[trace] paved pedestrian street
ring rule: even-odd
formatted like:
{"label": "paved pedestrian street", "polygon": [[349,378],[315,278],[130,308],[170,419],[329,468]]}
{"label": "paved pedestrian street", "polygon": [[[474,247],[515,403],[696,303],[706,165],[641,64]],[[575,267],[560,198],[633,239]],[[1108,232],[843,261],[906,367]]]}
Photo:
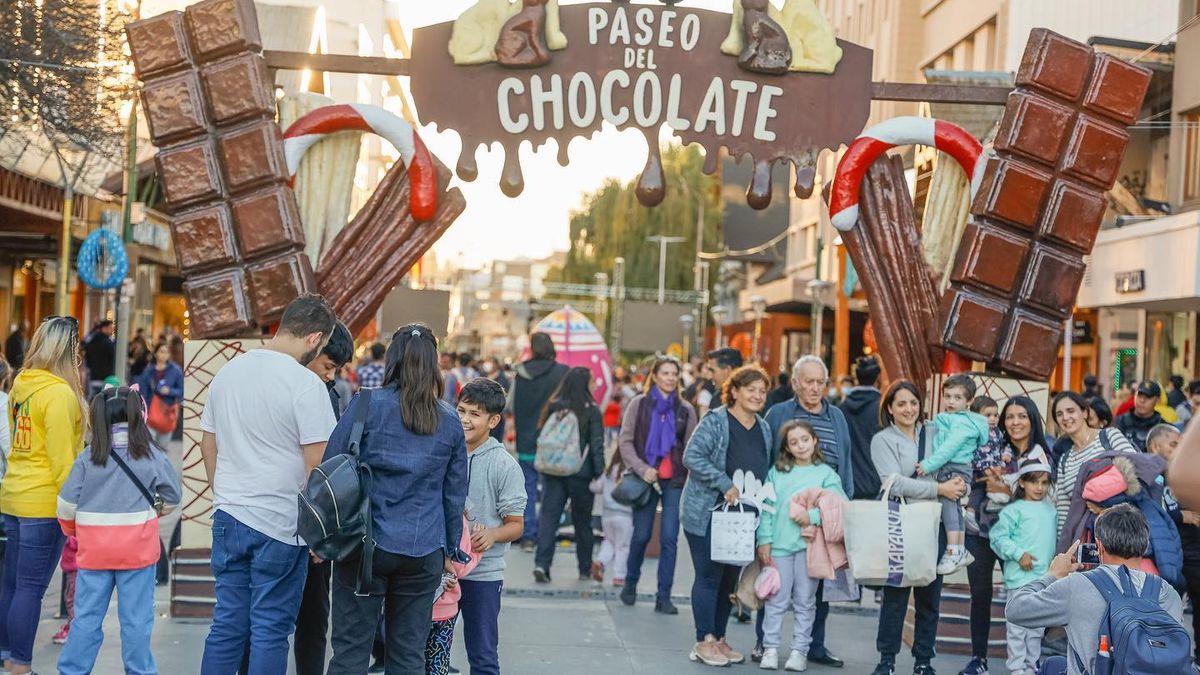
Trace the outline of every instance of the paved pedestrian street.
{"label": "paved pedestrian street", "polygon": [[[532,555],[513,549],[508,554],[507,584],[501,617],[500,653],[503,671],[517,675],[612,675],[710,672],[707,667],[686,660],[695,634],[686,597],[691,585],[691,563],[685,547],[681,548],[674,596],[681,613],[675,617],[655,614],[645,593],[634,608],[623,606],[612,588],[576,579],[573,549],[559,548],[552,571],[554,583],[536,587],[532,579]],[[847,662],[843,670],[811,665],[809,673],[868,674],[876,662],[875,631],[877,621],[873,604],[869,600],[864,607],[835,606],[828,625],[830,648]],[[153,648],[160,672],[171,675],[197,674],[209,622],[168,618],[168,587],[158,588]],[[62,623],[52,617],[59,605],[59,580],[56,575],[47,594],[33,662],[39,673],[53,672],[60,647],[51,644],[50,638]],[[105,641],[94,672],[101,675],[122,673],[119,627],[114,606],[105,621]],[[729,623],[729,641],[735,649],[748,653],[754,642],[753,624]],[[939,673],[956,673],[968,659],[955,655],[944,655],[933,662]],[[453,664],[468,671],[460,630],[455,642]],[[896,673],[911,673],[912,657],[902,652]],[[655,578],[655,560],[647,560],[644,581]],[[790,613],[782,631],[785,650],[791,630]],[[991,661],[991,673],[1006,674],[1002,661]],[[758,668],[748,663],[735,669]],[[654,587],[643,583],[642,591]]]}

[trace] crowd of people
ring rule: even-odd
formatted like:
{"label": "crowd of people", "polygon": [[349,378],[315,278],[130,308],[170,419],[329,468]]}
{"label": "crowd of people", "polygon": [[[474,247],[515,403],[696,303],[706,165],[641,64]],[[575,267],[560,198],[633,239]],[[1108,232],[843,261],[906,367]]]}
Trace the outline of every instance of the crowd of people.
{"label": "crowd of people", "polygon": [[[689,659],[714,667],[754,660],[763,669],[806,670],[809,664],[843,667],[827,641],[829,603],[857,599],[862,591],[850,574],[843,515],[848,500],[900,499],[939,504],[936,574],[928,585],[878,587],[877,675],[892,675],[906,622],[911,620],[914,675],[932,675],[944,577],[966,567],[970,590],[971,658],[959,675],[986,675],[997,564],[1006,600],[1009,673],[1094,673],[1097,659],[1127,658],[1112,608],[1128,595],[1159,619],[1161,649],[1172,651],[1184,595],[1200,594],[1200,515],[1179,505],[1168,468],[1184,427],[1200,403],[1200,382],[1139,382],[1111,409],[1093,377],[1082,392],[1058,392],[1044,412],[1025,395],[999,402],[979,393],[971,376],[949,376],[940,383],[941,411],[925,411],[923,384],[895,380],[882,392],[880,364],[868,356],[856,362],[854,379],[834,387],[823,359],[806,355],[775,380],[732,348],[717,349],[697,364],[657,355],[632,373],[617,369],[611,395],[597,402],[593,372],[560,364],[550,336],[534,333],[527,359],[513,366],[440,351],[436,336],[423,324],[406,325],[356,358],[354,340],[321,296],[305,295],[291,302],[269,342],[230,361],[212,380],[200,422],[202,458],[213,496],[212,557],[216,602],[200,668],[204,675],[285,673],[291,648],[298,673],[450,673],[450,646],[460,623],[471,673],[499,673],[500,615],[508,547],[532,552],[535,583],[549,583],[563,524],[569,524],[579,578],[612,584],[624,605],[635,605],[647,550],[658,548],[653,611],[678,615],[672,596],[681,527],[695,572],[689,600],[696,635]],[[57,666],[61,673],[92,672],[111,595],[116,591],[126,672],[156,673],[151,643],[160,518],[181,502],[180,478],[166,455],[183,395],[181,360],[169,339],[150,349],[139,333],[126,354],[130,387],[113,386],[116,352],[107,321],[81,337],[76,319],[51,316],[28,337],[19,329],[5,346],[18,367],[0,359],[0,400],[5,406],[0,510],[7,536],[0,596],[0,655],[6,673],[30,673],[43,596],[66,549],[70,553],[72,616]],[[317,466],[351,454],[365,467],[370,541],[336,562],[323,559],[297,533],[299,491]],[[714,514],[747,508],[757,513],[751,567],[714,555]],[[756,641],[744,655],[726,637],[734,616],[755,622]],[[734,598],[752,572],[754,618]],[[787,611],[794,613],[790,641],[781,634]],[[1188,641],[1187,660],[1200,663],[1200,649]],[[1089,562],[1100,572],[1077,573]]]}

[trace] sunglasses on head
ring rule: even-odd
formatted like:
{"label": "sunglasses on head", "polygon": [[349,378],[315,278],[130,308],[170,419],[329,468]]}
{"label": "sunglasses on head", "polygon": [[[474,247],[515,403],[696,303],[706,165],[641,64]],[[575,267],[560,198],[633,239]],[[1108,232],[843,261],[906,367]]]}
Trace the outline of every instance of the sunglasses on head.
{"label": "sunglasses on head", "polygon": [[70,323],[74,328],[78,329],[79,323],[78,319],[74,316],[50,315],[43,320],[43,323],[49,322],[55,320],[64,320]]}

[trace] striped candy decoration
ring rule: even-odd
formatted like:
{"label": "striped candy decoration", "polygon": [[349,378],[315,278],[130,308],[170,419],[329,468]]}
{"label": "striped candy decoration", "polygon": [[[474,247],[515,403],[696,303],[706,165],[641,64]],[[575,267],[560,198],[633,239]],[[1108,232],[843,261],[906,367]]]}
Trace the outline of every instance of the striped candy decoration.
{"label": "striped candy decoration", "polygon": [[981,160],[982,146],[972,135],[957,125],[945,121],[913,116],[902,116],[887,120],[868,129],[851,144],[839,163],[833,183],[829,203],[830,220],[835,227],[843,231],[851,230],[858,220],[860,187],[868,169],[877,158],[891,148],[911,144],[932,146],[952,156],[971,178],[971,194],[973,198],[980,184],[986,162]]}
{"label": "striped candy decoration", "polygon": [[294,122],[284,133],[284,150],[289,175],[293,183],[301,160],[310,147],[328,135],[339,131],[354,130],[374,133],[388,141],[398,150],[407,169],[410,186],[410,212],[415,220],[422,222],[432,219],[437,212],[437,173],[430,154],[410,124],[398,116],[380,107],[366,104],[338,104],[315,109]]}

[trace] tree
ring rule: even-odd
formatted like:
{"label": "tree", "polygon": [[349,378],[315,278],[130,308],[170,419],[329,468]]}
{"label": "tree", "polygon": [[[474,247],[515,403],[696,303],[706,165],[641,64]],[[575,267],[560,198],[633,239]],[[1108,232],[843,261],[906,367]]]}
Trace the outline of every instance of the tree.
{"label": "tree", "polygon": [[[121,108],[132,100],[134,85],[123,31],[129,16],[110,0],[0,0],[0,116],[0,136],[15,147],[48,147],[60,170],[60,186],[65,194],[63,260],[70,249],[69,232],[70,208],[76,185],[90,163],[103,159],[120,167],[125,144]],[[59,270],[59,313],[65,313],[66,269]]]}
{"label": "tree", "polygon": [[658,284],[659,246],[646,241],[647,237],[657,235],[685,237],[685,242],[669,246],[667,259],[666,288],[682,290],[693,289],[697,223],[703,205],[702,250],[715,251],[720,245],[722,212],[718,180],[702,172],[704,158],[696,147],[673,145],[663,149],[663,163],[668,196],[655,208],[644,208],[636,199],[636,183],[608,180],[598,191],[584,196],[582,208],[570,217],[570,247],[564,267],[551,271],[550,280],[577,283],[593,283],[596,272],[612,274],[614,258],[625,258],[626,287],[656,288]]}

